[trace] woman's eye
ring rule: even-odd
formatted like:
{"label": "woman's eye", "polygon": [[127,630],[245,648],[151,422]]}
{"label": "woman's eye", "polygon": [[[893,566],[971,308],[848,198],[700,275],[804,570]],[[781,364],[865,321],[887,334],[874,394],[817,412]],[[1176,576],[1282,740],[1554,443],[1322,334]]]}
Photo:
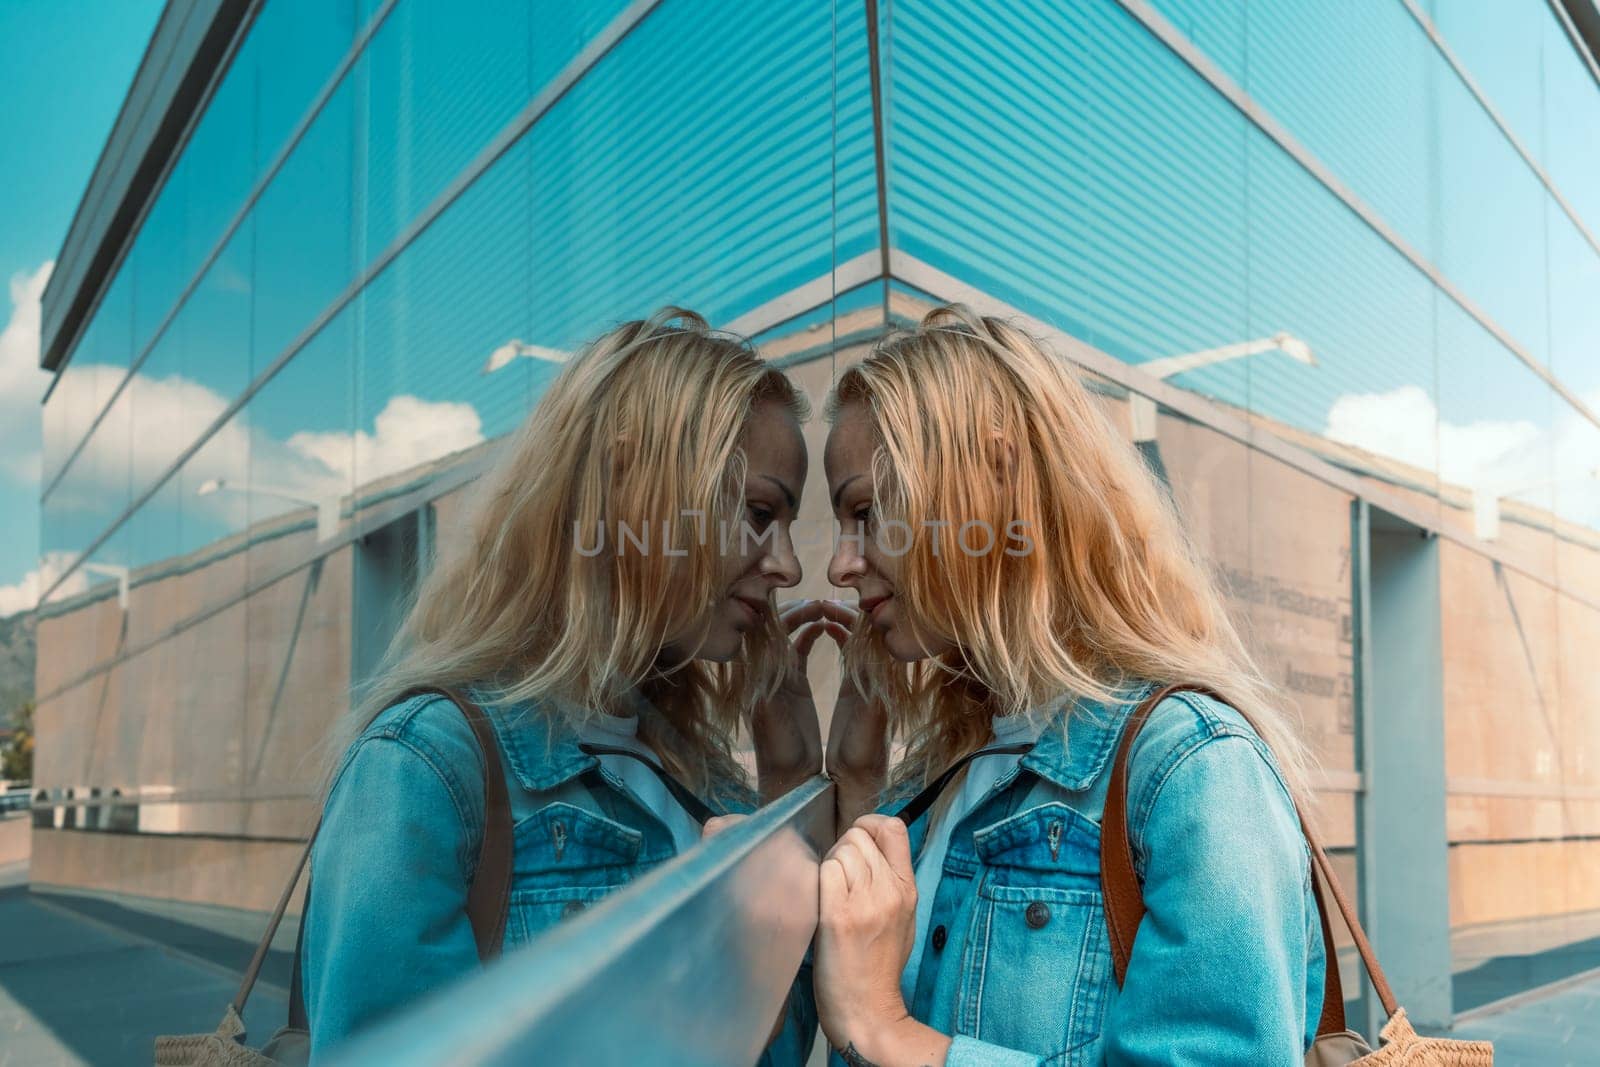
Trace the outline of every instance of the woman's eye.
{"label": "woman's eye", "polygon": [[870,522],[872,513],[870,505],[861,505],[852,513],[852,517],[859,523],[865,524]]}
{"label": "woman's eye", "polygon": [[774,515],[769,509],[755,505],[750,505],[748,511],[752,525],[759,529],[763,529],[773,521]]}

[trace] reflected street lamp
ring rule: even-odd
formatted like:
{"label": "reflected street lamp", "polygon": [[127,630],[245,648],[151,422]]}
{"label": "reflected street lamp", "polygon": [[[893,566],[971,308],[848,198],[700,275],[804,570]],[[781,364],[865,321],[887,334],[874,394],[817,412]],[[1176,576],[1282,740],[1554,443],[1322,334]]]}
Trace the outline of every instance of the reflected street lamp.
{"label": "reflected street lamp", "polygon": [[84,571],[115,578],[118,585],[118,603],[121,610],[126,611],[128,607],[129,593],[129,568],[123,565],[89,562],[84,562],[81,566]]}
{"label": "reflected street lamp", "polygon": [[[1310,368],[1318,365],[1309,345],[1304,340],[1281,331],[1268,337],[1195,352],[1160,358],[1135,365],[1139,371],[1158,379],[1165,379],[1210,365],[1278,350]],[[1134,442],[1147,442],[1156,440],[1157,422],[1157,406],[1155,401],[1137,393],[1130,393],[1129,402]]]}
{"label": "reflected street lamp", "polygon": [[531,358],[557,364],[565,363],[570,357],[570,353],[562,350],[527,343],[517,339],[513,339],[498,347],[491,352],[481,371],[483,375],[491,374],[504,368],[519,358]]}
{"label": "reflected street lamp", "polygon": [[1481,485],[1472,487],[1472,498],[1475,536],[1482,541],[1492,541],[1498,538],[1500,530],[1500,510],[1499,503],[1503,499],[1524,493],[1579,481],[1600,479],[1600,468],[1594,468],[1582,474],[1565,478],[1549,479],[1513,487],[1494,487]]}
{"label": "reflected street lamp", "polygon": [[292,490],[252,482],[237,486],[229,484],[225,479],[215,478],[202,483],[196,490],[196,495],[202,497],[211,495],[221,491],[230,491],[268,496],[304,506],[315,507],[317,514],[317,542],[324,542],[336,535],[339,529],[340,511],[340,496],[334,495],[314,499],[298,494]]}

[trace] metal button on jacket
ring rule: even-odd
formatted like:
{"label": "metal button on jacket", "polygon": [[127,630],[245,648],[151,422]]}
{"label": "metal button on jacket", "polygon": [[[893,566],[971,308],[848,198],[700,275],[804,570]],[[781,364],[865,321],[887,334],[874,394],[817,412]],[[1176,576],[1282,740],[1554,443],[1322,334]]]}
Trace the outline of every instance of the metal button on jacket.
{"label": "metal button on jacket", "polygon": [[931,938],[933,947],[937,951],[942,951],[946,944],[947,940],[947,931],[945,925],[938,925],[932,932]]}
{"label": "metal button on jacket", "polygon": [[583,910],[585,906],[583,902],[577,901],[569,901],[563,906],[562,913],[563,917],[575,914]]}
{"label": "metal button on jacket", "polygon": [[1025,921],[1030,928],[1037,929],[1044,927],[1050,920],[1051,915],[1049,906],[1040,900],[1029,903],[1025,911]]}

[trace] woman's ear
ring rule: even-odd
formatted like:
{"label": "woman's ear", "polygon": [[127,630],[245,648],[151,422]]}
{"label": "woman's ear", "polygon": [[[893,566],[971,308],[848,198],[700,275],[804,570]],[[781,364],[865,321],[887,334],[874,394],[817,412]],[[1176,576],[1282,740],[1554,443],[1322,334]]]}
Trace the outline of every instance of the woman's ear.
{"label": "woman's ear", "polygon": [[1018,456],[1016,444],[1010,440],[999,430],[990,433],[989,466],[998,486],[1003,489],[1013,484],[1017,469]]}

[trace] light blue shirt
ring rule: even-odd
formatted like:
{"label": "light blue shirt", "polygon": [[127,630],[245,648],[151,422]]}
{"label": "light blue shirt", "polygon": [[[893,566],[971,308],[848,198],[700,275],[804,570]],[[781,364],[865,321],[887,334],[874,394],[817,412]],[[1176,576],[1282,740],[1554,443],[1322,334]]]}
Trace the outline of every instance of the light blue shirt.
{"label": "light blue shirt", "polygon": [[[702,828],[683,808],[669,792],[659,775],[636,759],[613,755],[600,755],[601,767],[621,781],[645,809],[657,817],[667,827],[680,854],[700,841]],[[637,715],[620,716],[612,714],[600,714],[587,721],[580,735],[583,741],[603,746],[628,749],[657,767],[661,766],[661,759],[638,736],[639,719]]]}

